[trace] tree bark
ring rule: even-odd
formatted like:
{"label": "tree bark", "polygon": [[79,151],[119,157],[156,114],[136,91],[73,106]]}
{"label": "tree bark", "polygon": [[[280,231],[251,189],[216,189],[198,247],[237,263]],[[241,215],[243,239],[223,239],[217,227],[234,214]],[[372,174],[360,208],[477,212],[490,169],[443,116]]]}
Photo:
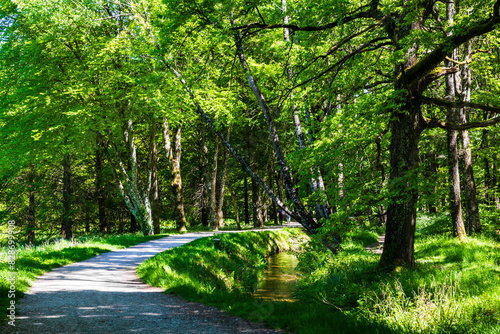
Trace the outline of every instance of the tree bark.
{"label": "tree bark", "polygon": [[[459,165],[458,146],[458,135],[456,130],[447,130],[448,172],[450,186],[450,212],[454,234],[456,236],[461,240],[466,239],[465,225],[464,227],[460,189]],[[454,102],[456,93],[455,88],[459,77],[454,73],[446,75],[446,99],[451,102]],[[447,3],[447,19],[450,25],[453,25],[453,23],[455,12],[455,4],[453,0],[449,0]],[[451,123],[458,123],[458,110],[452,107],[447,109],[447,121]],[[458,54],[457,49],[454,49],[451,53],[451,58],[456,60]],[[452,67],[454,66],[453,62],[447,60],[447,66]]]}
{"label": "tree bark", "polygon": [[413,266],[415,262],[414,255],[414,239],[416,223],[416,204],[418,196],[415,182],[416,178],[416,168],[418,164],[418,143],[422,129],[420,120],[419,105],[407,104],[404,110],[393,112],[393,120],[390,125],[392,136],[390,147],[390,160],[391,170],[389,180],[389,189],[391,197],[387,212],[386,234],[383,251],[379,264],[381,268],[407,265]]}
{"label": "tree bark", "polygon": [[161,231],[160,226],[160,220],[159,209],[160,203],[158,181],[158,174],[157,167],[158,157],[157,146],[153,135],[152,152],[152,200],[153,222],[153,228],[154,234],[160,234]]}
{"label": "tree bark", "polygon": [[219,143],[217,140],[214,149],[214,155],[212,168],[212,172],[209,178],[207,178],[208,184],[207,188],[209,193],[209,217],[210,225],[211,229],[218,230],[218,226],[216,218],[216,209],[217,205],[216,200],[217,180],[218,168],[218,161]]}
{"label": "tree bark", "polygon": [[[114,147],[116,164],[111,157],[108,150],[105,151],[107,155],[108,160],[112,166],[113,175],[118,184],[120,192],[124,200],[127,207],[135,217],[144,235],[153,235],[153,223],[150,196],[152,182],[151,155],[150,160],[148,174],[146,185],[143,184],[140,178],[138,169],[139,167],[135,142],[135,137],[132,119],[129,119],[123,129],[123,136],[128,149],[129,167],[129,172],[127,172],[120,156],[119,151],[110,132],[110,141]],[[118,175],[116,172],[118,169]]]}
{"label": "tree bark", "polygon": [[[479,233],[481,230],[481,226],[476,188],[472,163],[472,159],[470,146],[470,139],[468,130],[462,130],[461,132],[462,146],[463,167],[464,185],[464,190],[466,201],[468,228],[469,233]],[[471,78],[470,68],[469,68],[468,63],[471,57],[471,43],[470,41],[465,44],[465,50],[464,65],[462,70],[461,87],[461,92],[460,96],[462,101],[470,102]],[[468,108],[464,107],[460,107],[460,122],[465,124],[468,120],[467,114]]]}
{"label": "tree bark", "polygon": [[[248,83],[258,102],[266,122],[276,158],[281,171],[285,188],[296,211],[290,213],[293,217],[311,233],[316,233],[318,229],[321,225],[316,222],[304,206],[301,200],[292,180],[288,164],[282,150],[280,140],[275,126],[274,121],[267,104],[262,93],[258,87],[252,75],[244,54],[239,34],[236,30],[234,36],[237,53],[242,68],[247,77]],[[335,235],[332,241],[325,242],[325,246],[335,251],[338,245],[338,239]],[[235,24],[232,18],[231,23],[234,28]]]}
{"label": "tree bark", "polygon": [[96,179],[95,183],[96,189],[96,194],[98,205],[99,227],[100,232],[104,233],[108,233],[108,225],[107,221],[105,204],[104,189],[104,183],[102,172],[102,157],[101,153],[102,145],[100,138],[97,138],[97,145],[96,154],[95,169]]}
{"label": "tree bark", "polygon": [[185,217],[184,208],[183,196],[182,191],[182,183],[180,161],[181,163],[181,134],[182,124],[177,129],[175,139],[175,143],[172,162],[172,178],[173,176],[172,184],[175,200],[175,212],[177,231],[183,232],[187,231],[187,222]]}
{"label": "tree bark", "polygon": [[36,217],[36,212],[35,189],[35,168],[33,164],[29,173],[28,179],[29,201],[28,211],[27,224],[27,243],[32,245],[35,241]]}
{"label": "tree bark", "polygon": [[[218,229],[224,226],[223,213],[223,206],[224,202],[225,188],[227,172],[228,159],[228,155],[225,149],[223,148],[221,153],[222,157],[222,167],[219,171],[216,184],[216,216],[215,223]],[[228,139],[229,137],[229,130],[228,132]]]}
{"label": "tree bark", "polygon": [[201,220],[202,226],[209,226],[209,219],[208,194],[208,190],[207,183],[209,178],[208,175],[208,149],[206,136],[205,131],[205,127],[203,123],[200,123],[200,173],[200,180],[199,184],[200,188],[200,194]]}
{"label": "tree bark", "polygon": [[235,217],[237,225],[238,230],[242,230],[241,224],[240,223],[239,212],[235,194],[234,194],[231,183],[228,179],[227,186],[232,200],[233,208],[235,213]]}
{"label": "tree bark", "polygon": [[62,227],[62,237],[69,241],[73,239],[72,231],[71,210],[71,162],[70,155],[66,154],[63,161],[63,211],[62,220],[63,218]]}
{"label": "tree bark", "polygon": [[248,186],[248,180],[246,174],[244,177],[244,209],[245,225],[249,226],[248,225],[250,224],[249,209],[249,205]]}

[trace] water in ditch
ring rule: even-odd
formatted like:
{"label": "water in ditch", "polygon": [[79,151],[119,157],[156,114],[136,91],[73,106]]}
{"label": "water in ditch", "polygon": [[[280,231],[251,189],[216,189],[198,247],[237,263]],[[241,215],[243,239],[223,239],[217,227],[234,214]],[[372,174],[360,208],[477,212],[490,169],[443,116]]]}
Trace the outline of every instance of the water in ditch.
{"label": "water in ditch", "polygon": [[268,260],[268,266],[265,272],[265,278],[260,282],[257,290],[254,294],[254,297],[261,298],[264,300],[275,301],[294,301],[291,295],[294,290],[294,283],[297,281],[299,273],[294,269],[297,266],[298,260],[293,254],[284,252],[271,256]]}

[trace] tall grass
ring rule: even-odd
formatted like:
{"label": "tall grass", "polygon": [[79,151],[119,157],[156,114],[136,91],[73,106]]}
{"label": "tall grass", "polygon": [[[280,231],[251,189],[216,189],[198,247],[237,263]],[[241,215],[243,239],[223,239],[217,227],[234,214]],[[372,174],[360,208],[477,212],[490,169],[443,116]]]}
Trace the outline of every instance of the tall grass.
{"label": "tall grass", "polygon": [[449,235],[437,234],[438,229],[443,223],[443,217],[438,218],[434,227],[431,218],[420,231],[415,245],[416,267],[390,272],[377,270],[379,255],[371,254],[364,249],[362,240],[353,239],[343,244],[343,251],[334,257],[327,252],[310,244],[301,257],[299,267],[304,273],[297,296],[300,300],[326,304],[347,314],[356,314],[367,321],[376,323],[392,331],[400,333],[498,333],[500,328],[500,246],[497,235],[487,234],[473,236],[462,242]]}

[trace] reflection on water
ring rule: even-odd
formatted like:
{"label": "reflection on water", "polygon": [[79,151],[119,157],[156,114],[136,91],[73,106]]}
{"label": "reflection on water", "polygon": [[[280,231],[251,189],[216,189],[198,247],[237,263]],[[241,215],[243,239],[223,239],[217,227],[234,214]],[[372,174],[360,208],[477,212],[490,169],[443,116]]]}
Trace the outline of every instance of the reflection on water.
{"label": "reflection on water", "polygon": [[268,260],[268,267],[265,273],[265,277],[259,284],[258,290],[254,293],[254,297],[275,301],[279,300],[284,301],[293,301],[291,294],[293,291],[295,281],[298,279],[298,272],[294,270],[298,263],[297,259],[293,254],[284,252],[271,256]]}

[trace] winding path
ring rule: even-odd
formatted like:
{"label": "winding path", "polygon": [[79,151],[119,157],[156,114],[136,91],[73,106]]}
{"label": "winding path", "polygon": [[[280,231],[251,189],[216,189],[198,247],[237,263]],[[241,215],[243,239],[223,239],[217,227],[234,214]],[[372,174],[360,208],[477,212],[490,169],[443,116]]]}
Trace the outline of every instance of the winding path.
{"label": "winding path", "polygon": [[213,235],[213,232],[200,232],[171,236],[151,241],[127,248],[102,254],[88,260],[58,268],[39,277],[30,290],[21,301],[19,307],[20,315],[17,319],[15,333],[65,333],[134,333],[138,332],[153,333],[283,333],[283,331],[268,329],[259,324],[249,322],[226,314],[215,308],[185,301],[180,298],[163,293],[162,289],[146,285],[137,277],[136,267],[150,257],[167,249],[183,245],[198,238]]}

